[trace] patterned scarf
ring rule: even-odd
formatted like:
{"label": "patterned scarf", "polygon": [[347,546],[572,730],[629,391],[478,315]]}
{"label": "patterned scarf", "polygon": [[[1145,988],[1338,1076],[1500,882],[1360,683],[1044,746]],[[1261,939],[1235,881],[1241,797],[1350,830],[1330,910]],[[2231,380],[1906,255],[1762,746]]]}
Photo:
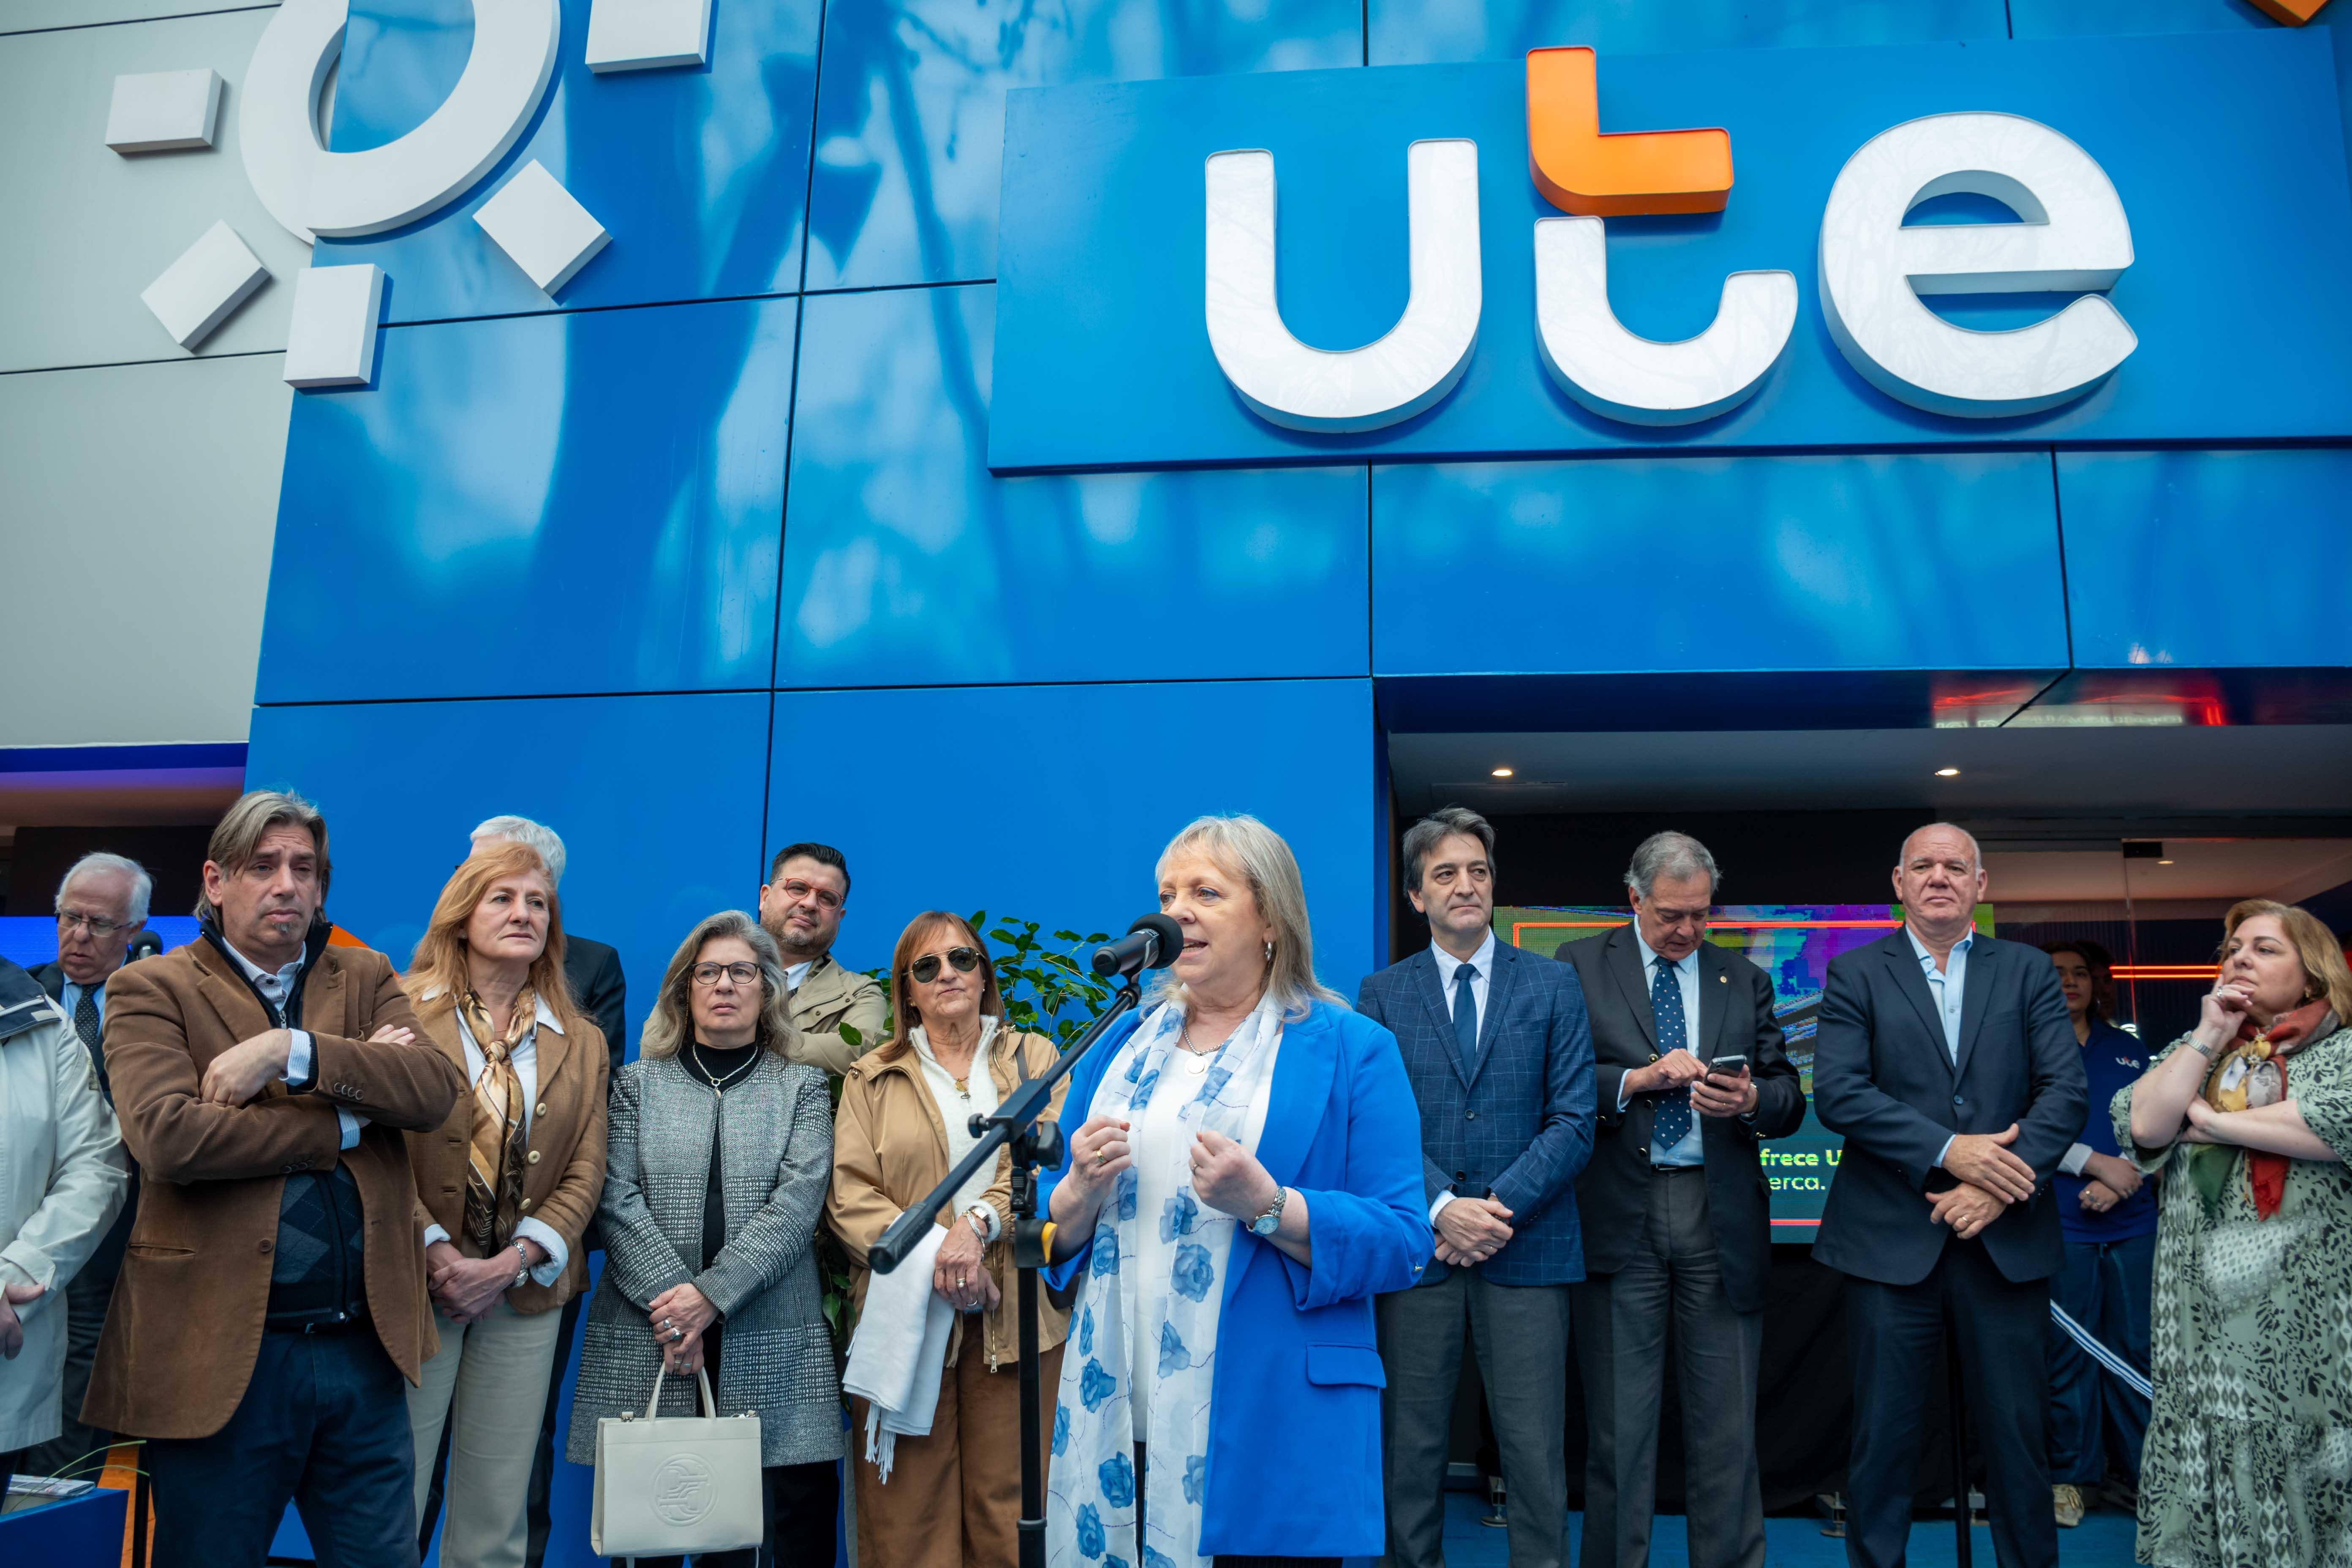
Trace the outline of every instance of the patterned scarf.
{"label": "patterned scarf", "polygon": [[[1114,1058],[1096,1095],[1091,1113],[1137,1120],[1156,1091],[1192,1094],[1180,1111],[1181,1136],[1138,1155],[1164,1162],[1175,1190],[1160,1215],[1139,1215],[1139,1173],[1122,1171],[1098,1217],[1072,1348],[1064,1359],[1049,1466],[1048,1562],[1055,1568],[1121,1559],[1135,1532],[1139,1492],[1132,1455],[1139,1438],[1148,1445],[1142,1568],[1206,1568],[1200,1548],[1214,1355],[1236,1220],[1200,1201],[1190,1184],[1190,1152],[1197,1131],[1213,1129],[1256,1152],[1250,1110],[1265,1093],[1281,1031],[1281,1006],[1268,997],[1237,1028],[1201,1078],[1192,1078],[1179,1040],[1185,1018],[1180,1005],[1165,1003],[1148,1016]],[[1157,1350],[1149,1402],[1149,1432],[1135,1432],[1130,1405],[1131,1335]],[[1149,1248],[1173,1248],[1170,1295],[1139,1301],[1136,1260]]]}
{"label": "patterned scarf", "polygon": [[520,1081],[511,1061],[511,1052],[532,1031],[536,1016],[536,994],[527,984],[515,999],[506,1031],[495,1031],[478,994],[469,987],[459,999],[459,1011],[485,1061],[475,1087],[467,1181],[463,1224],[478,1257],[488,1258],[509,1244],[520,1205],[526,1161],[525,1106]]}
{"label": "patterned scarf", "polygon": [[[2207,1075],[2201,1097],[2218,1111],[2237,1111],[2279,1103],[2288,1098],[2286,1058],[2304,1046],[2334,1034],[2340,1026],[2325,997],[2277,1016],[2267,1029],[2259,1029],[2251,1016],[2242,1021],[2235,1044],[2220,1057]],[[2209,1215],[2216,1213],[2224,1186],[2240,1156],[2243,1155],[2258,1220],[2272,1217],[2282,1205],[2290,1157],[2273,1152],[2218,1144],[2191,1145],[2188,1171]]]}

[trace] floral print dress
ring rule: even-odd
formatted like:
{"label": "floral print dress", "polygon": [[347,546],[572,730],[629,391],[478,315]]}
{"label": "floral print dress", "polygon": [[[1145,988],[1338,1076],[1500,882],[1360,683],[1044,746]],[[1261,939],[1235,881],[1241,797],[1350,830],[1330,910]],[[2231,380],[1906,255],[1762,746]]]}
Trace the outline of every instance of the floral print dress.
{"label": "floral print dress", "polygon": [[[2342,1163],[2290,1161],[2281,1208],[2268,1219],[2258,1218],[2243,1158],[2238,1159],[2211,1213],[2182,1167],[2190,1144],[2134,1145],[2130,1127],[2131,1087],[2111,1102],[2117,1143],[2143,1172],[2163,1171],[2151,1330],[2154,1400],[2139,1483],[2137,1561],[2161,1568],[2352,1568],[2352,1168]],[[2288,1092],[2312,1130],[2344,1160],[2352,1160],[2352,1029],[2341,1029],[2289,1058]],[[2187,1047],[2183,1036],[2150,1064]]]}

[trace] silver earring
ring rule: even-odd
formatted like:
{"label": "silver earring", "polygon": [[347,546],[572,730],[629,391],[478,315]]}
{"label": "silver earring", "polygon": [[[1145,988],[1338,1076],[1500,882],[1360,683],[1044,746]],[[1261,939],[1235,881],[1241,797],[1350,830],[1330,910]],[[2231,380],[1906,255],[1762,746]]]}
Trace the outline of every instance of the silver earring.
{"label": "silver earring", "polygon": [[1274,944],[1270,942],[1264,944],[1264,956],[1270,964],[1274,955]]}

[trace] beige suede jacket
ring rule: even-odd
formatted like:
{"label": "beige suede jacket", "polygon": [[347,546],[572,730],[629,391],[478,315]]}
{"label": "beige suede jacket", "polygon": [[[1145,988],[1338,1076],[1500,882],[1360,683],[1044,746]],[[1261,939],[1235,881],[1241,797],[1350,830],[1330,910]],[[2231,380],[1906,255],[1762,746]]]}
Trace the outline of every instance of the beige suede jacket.
{"label": "beige suede jacket", "polygon": [[[827,1226],[840,1238],[852,1261],[855,1300],[861,1308],[869,1279],[866,1252],[907,1206],[929,1194],[950,1172],[946,1123],[911,1049],[873,1051],[848,1066],[835,1118],[833,1177],[826,1205]],[[1012,1258],[1011,1159],[1000,1153],[996,1174],[983,1199],[997,1213],[1000,1235],[983,1253],[983,1265],[1001,1294],[997,1310],[981,1315],[984,1352],[992,1372],[1017,1360],[1016,1279]],[[1043,1036],[1000,1029],[992,1044],[988,1067],[1001,1096],[1010,1093],[1023,1076],[1039,1076],[1056,1058],[1055,1047]],[[1040,1292],[1039,1349],[1049,1350],[1067,1338],[1069,1314]],[[967,1317],[959,1313],[946,1363],[956,1365]],[[1059,1114],[1066,1082],[1055,1086],[1050,1114]],[[954,1223],[953,1215],[942,1214],[940,1224]]]}

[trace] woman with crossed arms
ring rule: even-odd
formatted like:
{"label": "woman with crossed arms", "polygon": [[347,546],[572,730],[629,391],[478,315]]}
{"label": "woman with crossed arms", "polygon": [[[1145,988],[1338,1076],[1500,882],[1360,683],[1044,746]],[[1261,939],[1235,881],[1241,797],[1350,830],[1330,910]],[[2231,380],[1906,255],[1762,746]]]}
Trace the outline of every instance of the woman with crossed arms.
{"label": "woman with crossed arms", "polygon": [[2116,1135],[2142,1172],[2161,1171],[2152,1341],[2154,1401],[2141,1465],[2137,1561],[2164,1568],[2316,1568],[2352,1563],[2352,1351],[2343,1329],[2352,1282],[2352,973],[2330,932],[2306,910],[2251,899],[2227,912],[2217,986],[2202,1000],[2200,1022],[2112,1100]]}
{"label": "woman with crossed arms", "polygon": [[1157,1567],[1327,1562],[1383,1550],[1380,1392],[1372,1296],[1410,1287],[1431,1256],[1418,1111],[1393,1035],[1356,1013],[1316,979],[1304,889],[1289,847],[1255,817],[1201,817],[1178,835],[1159,860],[1160,908],[1182,929],[1184,948],[1146,1013],[1116,1025],[1072,1073],[1063,1123],[1078,1122],[1061,1167],[1049,1173],[1055,1284],[1078,1281],[1077,1319],[1063,1363],[1049,1471],[1048,1560],[1060,1568],[1116,1557]]}

